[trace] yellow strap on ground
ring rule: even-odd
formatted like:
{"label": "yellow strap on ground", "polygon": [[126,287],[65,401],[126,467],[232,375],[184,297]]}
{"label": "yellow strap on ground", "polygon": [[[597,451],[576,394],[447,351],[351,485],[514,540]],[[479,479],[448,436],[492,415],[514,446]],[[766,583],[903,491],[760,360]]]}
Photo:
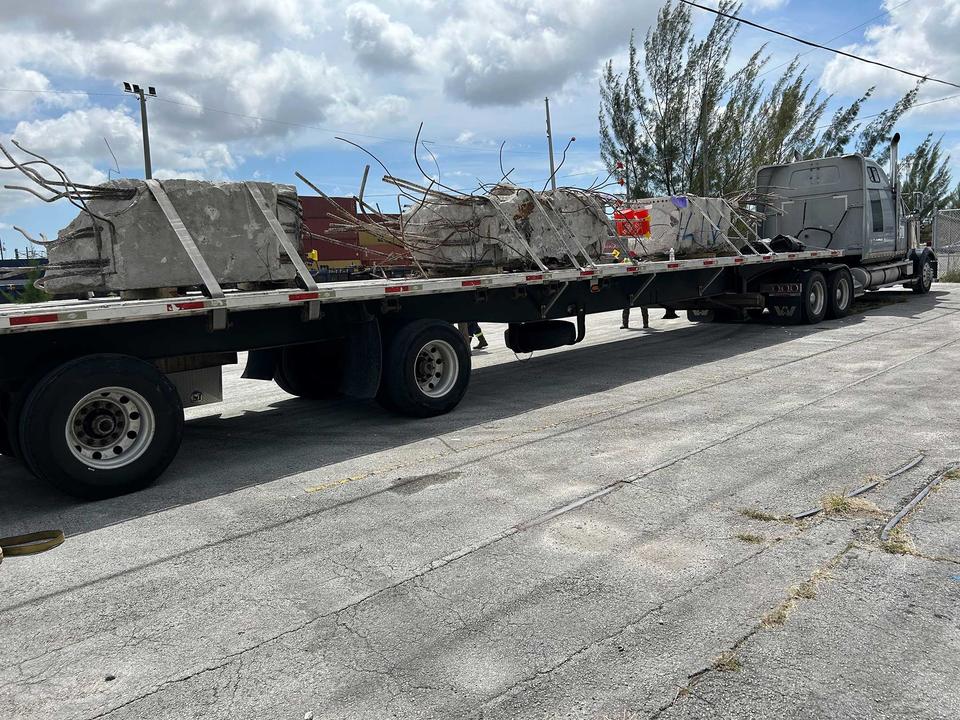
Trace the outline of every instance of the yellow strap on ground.
{"label": "yellow strap on ground", "polygon": [[63,543],[65,538],[63,530],[49,530],[14,536],[0,538],[0,563],[5,555],[9,557],[31,555],[47,551]]}

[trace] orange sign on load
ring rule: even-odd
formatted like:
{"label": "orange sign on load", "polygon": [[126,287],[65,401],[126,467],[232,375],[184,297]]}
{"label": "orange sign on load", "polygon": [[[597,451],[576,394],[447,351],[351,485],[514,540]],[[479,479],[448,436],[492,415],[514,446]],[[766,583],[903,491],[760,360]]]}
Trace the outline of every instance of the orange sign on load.
{"label": "orange sign on load", "polygon": [[619,236],[641,237],[649,237],[651,233],[649,210],[644,208],[627,208],[615,210],[613,215],[616,226],[616,231]]}

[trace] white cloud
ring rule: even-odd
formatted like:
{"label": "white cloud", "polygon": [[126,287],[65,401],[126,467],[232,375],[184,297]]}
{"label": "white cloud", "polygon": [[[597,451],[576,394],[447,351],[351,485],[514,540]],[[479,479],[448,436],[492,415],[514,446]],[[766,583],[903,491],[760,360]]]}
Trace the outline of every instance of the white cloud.
{"label": "white cloud", "polygon": [[349,6],[346,11],[346,24],[345,39],[351,46],[359,62],[366,67],[376,71],[387,72],[417,71],[421,69],[426,56],[426,43],[406,24],[392,20],[390,16],[369,2],[358,2]]}
{"label": "white cloud", "polygon": [[641,31],[657,11],[660,3],[654,0],[629,1],[625,0],[486,0],[459,7],[459,12],[441,24],[434,39],[448,68],[445,72],[444,87],[450,97],[475,105],[507,105],[534,99],[545,93],[562,89],[572,78],[592,75],[598,63],[626,42],[630,26],[637,25]]}
{"label": "white cloud", "polygon": [[[908,70],[920,74],[960,83],[960,44],[957,40],[960,35],[960,0],[915,0],[908,4],[892,0],[885,0],[884,7],[890,12],[880,24],[872,25],[866,30],[864,42],[842,48],[847,52]],[[915,85],[916,79],[900,73],[837,55],[825,67],[821,81],[828,90],[848,94],[858,94],[871,85],[877,86],[877,96],[889,98],[901,95]],[[925,97],[941,96],[958,92],[946,86],[928,82],[923,93]]]}

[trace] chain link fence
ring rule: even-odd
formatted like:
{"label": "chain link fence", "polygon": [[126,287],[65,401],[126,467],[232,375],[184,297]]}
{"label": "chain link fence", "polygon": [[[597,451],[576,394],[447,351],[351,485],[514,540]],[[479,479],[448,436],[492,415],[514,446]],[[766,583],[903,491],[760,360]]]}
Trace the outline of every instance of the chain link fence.
{"label": "chain link fence", "polygon": [[942,280],[960,282],[960,209],[937,210],[934,215],[932,232],[933,246],[939,262],[939,275]]}

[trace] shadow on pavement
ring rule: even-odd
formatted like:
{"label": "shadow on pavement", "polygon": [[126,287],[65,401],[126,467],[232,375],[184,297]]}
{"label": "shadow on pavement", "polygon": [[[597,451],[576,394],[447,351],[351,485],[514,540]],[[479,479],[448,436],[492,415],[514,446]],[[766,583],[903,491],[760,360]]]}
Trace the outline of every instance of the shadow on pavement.
{"label": "shadow on pavement", "polygon": [[323,403],[286,398],[234,417],[208,416],[187,422],[181,453],[157,484],[138,493],[95,503],[82,503],[44,485],[13,460],[0,456],[0,535],[53,527],[61,528],[69,535],[94,530],[108,525],[221,495],[288,476],[513,416],[695,366],[728,359],[838,327],[862,322],[869,315],[911,318],[937,307],[957,311],[941,302],[950,293],[934,291],[922,297],[905,290],[874,293],[859,301],[849,317],[812,326],[781,326],[767,315],[759,324],[695,324],[645,336],[629,334],[622,339],[597,345],[574,347],[521,362],[511,362],[475,370],[467,396],[454,413],[421,421],[390,415],[374,403],[343,400]]}

